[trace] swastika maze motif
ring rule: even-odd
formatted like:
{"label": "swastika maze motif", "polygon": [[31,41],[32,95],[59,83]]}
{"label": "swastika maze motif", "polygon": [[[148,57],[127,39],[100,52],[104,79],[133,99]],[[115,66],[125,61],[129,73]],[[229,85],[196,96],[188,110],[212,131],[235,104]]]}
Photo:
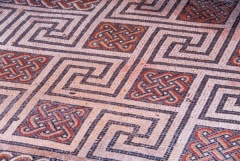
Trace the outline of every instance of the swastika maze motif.
{"label": "swastika maze motif", "polygon": [[133,161],[145,160],[168,161],[184,160],[193,161],[240,161],[240,116],[240,0],[0,0],[0,160],[24,161],[31,160],[37,161],[54,160],[102,160],[110,161],[114,160]]}
{"label": "swastika maze motif", "polygon": [[105,23],[105,22],[98,25],[97,28],[87,42],[86,41],[85,47],[88,48],[97,49],[110,50],[124,52],[131,52],[134,50],[147,28],[143,26],[133,25],[124,24],[110,23]]}
{"label": "swastika maze motif", "polygon": [[72,143],[71,142],[83,123],[89,112],[87,108],[76,106],[62,104],[54,102],[46,101],[40,101],[35,108],[18,128],[15,134],[30,137],[49,140],[66,144]]}
{"label": "swastika maze motif", "polygon": [[130,99],[157,103],[174,106],[178,105],[183,99],[185,95],[189,88],[189,86],[192,82],[193,80],[193,76],[184,73],[162,72],[159,73],[157,70],[153,70],[151,69],[143,72],[140,76],[140,80],[137,81],[134,85],[133,89],[130,91],[129,96]]}

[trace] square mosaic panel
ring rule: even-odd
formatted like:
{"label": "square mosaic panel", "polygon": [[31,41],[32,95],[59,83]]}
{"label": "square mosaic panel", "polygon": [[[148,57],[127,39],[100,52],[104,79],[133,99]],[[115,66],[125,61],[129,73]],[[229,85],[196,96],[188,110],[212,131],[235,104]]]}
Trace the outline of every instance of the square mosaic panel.
{"label": "square mosaic panel", "polygon": [[202,126],[196,126],[194,129],[192,134],[188,141],[188,142],[183,152],[182,156],[180,160],[186,161],[203,160],[217,160],[221,161],[226,160],[232,160],[236,161],[240,159],[240,131],[221,128],[210,127]]}
{"label": "square mosaic panel", "polygon": [[131,89],[126,97],[128,99],[145,102],[165,105],[172,106],[180,106],[181,103],[185,97],[196,75],[185,73],[174,72],[168,71],[163,71],[152,69],[144,69],[138,77]]}
{"label": "square mosaic panel", "polygon": [[100,23],[92,34],[88,39],[88,40],[85,44],[84,48],[95,49],[106,50],[122,52],[130,53],[134,51],[139,42],[142,38],[148,27],[137,25],[123,24],[107,22],[103,22],[101,23]]}
{"label": "square mosaic panel", "polygon": [[74,105],[64,104],[58,102],[54,102],[41,100],[37,104],[17,129],[14,134],[16,135],[33,138],[47,140],[65,144],[70,144],[76,135],[79,131],[82,125],[90,112],[90,108],[77,106]]}
{"label": "square mosaic panel", "polygon": [[180,14],[178,18],[179,19],[184,21],[188,21],[204,23],[220,24],[225,23],[228,19],[233,10],[237,4],[238,2],[238,0],[227,1],[221,0],[189,0],[188,2]]}
{"label": "square mosaic panel", "polygon": [[0,51],[0,80],[2,81],[18,83],[22,83],[29,84],[33,82],[36,77],[37,77],[50,61],[52,57],[43,55],[38,55],[26,53],[9,52],[9,51],[6,52]]}

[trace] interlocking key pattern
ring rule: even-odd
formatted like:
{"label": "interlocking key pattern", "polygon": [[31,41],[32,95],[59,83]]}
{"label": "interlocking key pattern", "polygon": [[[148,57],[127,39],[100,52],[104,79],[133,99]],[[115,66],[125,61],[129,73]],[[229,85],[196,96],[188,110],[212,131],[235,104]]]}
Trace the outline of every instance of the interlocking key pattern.
{"label": "interlocking key pattern", "polygon": [[208,127],[204,127],[199,129],[194,132],[194,140],[188,144],[188,150],[189,152],[184,155],[183,158],[184,161],[199,160],[204,161],[208,161],[212,160],[221,161],[225,160],[232,161],[236,161],[240,160],[240,134],[235,134],[233,131],[229,130],[217,130],[213,128]]}
{"label": "interlocking key pattern", "polygon": [[61,161],[97,160],[112,161],[219,161],[240,161],[239,135],[240,131],[240,0],[0,0],[0,152],[7,156],[10,161],[23,156],[29,156],[26,160],[41,161],[45,159]]}
{"label": "interlocking key pattern", "polygon": [[218,24],[225,23],[227,19],[238,2],[237,0],[228,1],[220,0],[190,0],[185,7],[179,16],[180,19],[186,21],[192,21],[196,22],[209,23]]}
{"label": "interlocking key pattern", "polygon": [[88,10],[94,8],[95,6],[100,0],[15,0],[13,1],[17,4],[23,5],[27,5],[26,4],[30,6],[40,7],[53,8],[71,9],[84,10]]}
{"label": "interlocking key pattern", "polygon": [[137,25],[120,24],[107,22],[106,22],[99,24],[97,28],[87,42],[86,41],[85,47],[95,49],[110,50],[124,52],[132,52],[135,48],[145,32],[146,32],[146,27]]}
{"label": "interlocking key pattern", "polygon": [[15,133],[23,136],[49,140],[57,142],[66,144],[70,144],[76,134],[82,125],[85,119],[88,114],[88,110],[83,107],[67,105],[59,103],[47,101],[40,101],[37,106],[29,115],[24,122],[20,125]]}
{"label": "interlocking key pattern", "polygon": [[240,48],[236,51],[236,55],[233,56],[231,60],[231,62],[233,65],[240,66]]}
{"label": "interlocking key pattern", "polygon": [[0,53],[0,79],[2,79],[6,81],[12,81],[22,83],[26,83],[31,82],[49,61],[49,58],[46,56],[34,56],[30,54],[18,54],[11,52],[8,52],[4,53]]}
{"label": "interlocking key pattern", "polygon": [[141,74],[140,79],[140,80],[135,83],[133,88],[131,92],[129,94],[130,99],[158,103],[173,106],[177,105],[183,100],[184,96],[188,90],[190,85],[193,80],[193,76],[184,73],[162,72],[159,73],[157,70],[153,70],[152,69],[145,71]]}

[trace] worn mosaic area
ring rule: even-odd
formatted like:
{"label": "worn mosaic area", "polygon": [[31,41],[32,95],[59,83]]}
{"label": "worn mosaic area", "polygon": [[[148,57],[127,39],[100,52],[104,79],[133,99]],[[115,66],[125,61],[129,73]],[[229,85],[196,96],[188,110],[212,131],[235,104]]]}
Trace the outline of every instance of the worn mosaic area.
{"label": "worn mosaic area", "polygon": [[240,161],[240,22],[240,1],[235,0],[58,0],[0,0],[0,161],[67,161],[96,160],[113,161],[117,160],[128,161],[146,161],[150,160],[165,161]]}

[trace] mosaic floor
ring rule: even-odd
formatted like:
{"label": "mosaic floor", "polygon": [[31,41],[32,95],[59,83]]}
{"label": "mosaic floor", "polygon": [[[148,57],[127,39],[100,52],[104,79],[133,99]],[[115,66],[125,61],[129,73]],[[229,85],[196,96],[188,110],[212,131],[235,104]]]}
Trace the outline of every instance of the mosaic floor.
{"label": "mosaic floor", "polygon": [[235,0],[0,0],[0,161],[67,161],[96,160],[113,161],[117,160],[128,161],[146,161],[150,160],[167,161],[240,161],[240,0]]}

